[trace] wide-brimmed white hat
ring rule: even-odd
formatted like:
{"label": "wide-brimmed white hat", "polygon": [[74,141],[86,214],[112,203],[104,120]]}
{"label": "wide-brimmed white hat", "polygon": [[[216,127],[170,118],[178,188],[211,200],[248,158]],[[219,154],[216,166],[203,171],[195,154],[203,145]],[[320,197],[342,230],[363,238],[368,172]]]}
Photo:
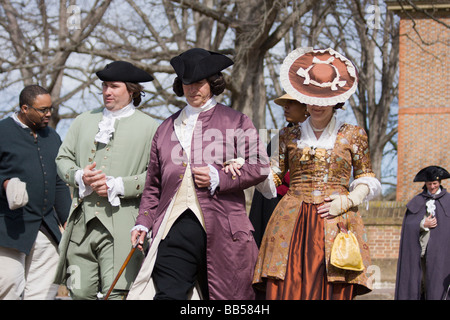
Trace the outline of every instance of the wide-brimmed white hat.
{"label": "wide-brimmed white hat", "polygon": [[343,103],[349,99],[352,94],[356,91],[358,83],[358,77],[356,68],[351,61],[331,48],[321,50],[317,50],[312,48],[297,48],[286,57],[281,67],[280,72],[281,83],[285,91],[294,98],[300,102],[311,105],[324,106],[333,106],[339,103]]}

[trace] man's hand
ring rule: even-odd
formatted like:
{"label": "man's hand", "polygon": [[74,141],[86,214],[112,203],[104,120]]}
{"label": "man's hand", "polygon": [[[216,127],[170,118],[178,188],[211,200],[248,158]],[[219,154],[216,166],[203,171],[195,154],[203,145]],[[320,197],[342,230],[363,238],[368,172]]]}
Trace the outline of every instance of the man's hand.
{"label": "man's hand", "polygon": [[142,230],[134,229],[136,230],[132,230],[131,235],[131,242],[133,246],[138,242],[137,248],[142,251],[143,251],[143,249],[144,241],[148,233]]}
{"label": "man's hand", "polygon": [[108,187],[106,183],[106,175],[100,170],[95,170],[96,164],[95,162],[86,166],[83,170],[83,181],[86,186],[90,186],[99,196],[103,197],[107,197],[107,191]]}
{"label": "man's hand", "polygon": [[430,228],[428,229],[435,228],[437,225],[437,220],[435,216],[429,216],[425,218],[423,226],[426,228]]}
{"label": "man's hand", "polygon": [[196,167],[192,168],[192,172],[194,175],[194,181],[199,188],[209,187],[211,185],[209,171],[210,173],[210,170],[208,166],[203,166],[205,167]]}
{"label": "man's hand", "polygon": [[10,180],[8,179],[9,180],[5,180],[3,184],[3,188],[6,193],[7,186]]}

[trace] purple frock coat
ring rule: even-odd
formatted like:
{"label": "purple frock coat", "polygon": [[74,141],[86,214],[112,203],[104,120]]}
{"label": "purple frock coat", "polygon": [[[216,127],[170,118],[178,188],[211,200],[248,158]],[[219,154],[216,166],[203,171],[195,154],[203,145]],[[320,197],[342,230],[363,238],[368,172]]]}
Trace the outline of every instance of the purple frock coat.
{"label": "purple frock coat", "polygon": [[[265,146],[261,146],[255,127],[247,116],[222,104],[218,104],[211,109],[200,113],[193,133],[190,162],[192,168],[211,164],[219,171],[220,183],[212,196],[208,188],[196,188],[197,197],[203,214],[207,238],[207,274],[210,299],[224,299],[229,300],[254,299],[254,291],[251,284],[258,250],[252,234],[253,227],[246,214],[244,189],[262,182],[270,171]],[[188,160],[174,132],[174,122],[181,110],[165,120],[156,131],[153,140],[146,182],[136,223],[147,227],[156,235],[168,207],[181,184]],[[245,163],[241,170],[241,175],[234,178],[221,170],[224,162],[237,157],[245,158]]]}

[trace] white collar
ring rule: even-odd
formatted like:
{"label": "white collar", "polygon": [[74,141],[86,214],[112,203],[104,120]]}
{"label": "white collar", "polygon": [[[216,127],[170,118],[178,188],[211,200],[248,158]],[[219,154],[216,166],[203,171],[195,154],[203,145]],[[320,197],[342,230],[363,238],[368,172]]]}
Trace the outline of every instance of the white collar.
{"label": "white collar", "polygon": [[18,112],[16,112],[11,115],[11,116],[16,123],[23,128],[30,128],[25,124],[18,118]]}
{"label": "white collar", "polygon": [[103,116],[105,117],[109,117],[117,119],[128,117],[132,115],[135,111],[135,107],[131,101],[128,105],[118,110],[112,111],[111,111],[106,108],[103,109]]}
{"label": "white collar", "polygon": [[337,132],[344,123],[337,119],[334,114],[330,121],[322,133],[319,139],[317,139],[311,126],[310,121],[310,117],[305,120],[301,125],[301,139],[297,143],[299,148],[309,147],[322,148],[329,150],[334,148],[335,141],[337,136]]}
{"label": "white collar", "polygon": [[211,97],[205,104],[200,107],[194,107],[189,104],[187,104],[187,106],[185,108],[186,115],[188,118],[193,115],[197,115],[202,112],[207,111],[214,107],[217,103],[214,97]]}
{"label": "white collar", "polygon": [[433,197],[434,197],[439,194],[441,193],[441,188],[440,186],[438,190],[435,194],[431,194],[428,190],[427,188],[427,191],[428,195],[432,196]]}
{"label": "white collar", "polygon": [[128,105],[118,110],[112,111],[105,108],[103,110],[103,116],[102,120],[98,124],[99,130],[95,137],[95,141],[106,144],[109,142],[115,130],[114,128],[115,120],[117,120],[128,117],[134,114],[135,110],[135,106],[130,102]]}

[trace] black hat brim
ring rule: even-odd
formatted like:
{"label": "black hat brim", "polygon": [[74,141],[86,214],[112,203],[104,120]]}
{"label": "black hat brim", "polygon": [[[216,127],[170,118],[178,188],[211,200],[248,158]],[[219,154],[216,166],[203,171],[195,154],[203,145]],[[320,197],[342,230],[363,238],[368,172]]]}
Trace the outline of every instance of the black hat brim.
{"label": "black hat brim", "polygon": [[414,182],[422,182],[439,181],[441,180],[450,178],[450,176],[449,172],[445,169],[441,167],[437,166],[429,166],[420,170],[417,174],[414,179]]}
{"label": "black hat brim", "polygon": [[96,72],[96,74],[100,80],[105,81],[112,81],[131,82],[135,83],[144,82],[148,82],[154,80],[152,76],[145,71],[139,68],[128,62],[122,61],[116,61],[107,65],[103,70]]}
{"label": "black hat brim", "polygon": [[188,85],[207,78],[220,72],[233,64],[233,61],[225,55],[199,48],[193,48],[176,57],[172,58],[170,62],[180,80],[181,80],[183,84]]}

